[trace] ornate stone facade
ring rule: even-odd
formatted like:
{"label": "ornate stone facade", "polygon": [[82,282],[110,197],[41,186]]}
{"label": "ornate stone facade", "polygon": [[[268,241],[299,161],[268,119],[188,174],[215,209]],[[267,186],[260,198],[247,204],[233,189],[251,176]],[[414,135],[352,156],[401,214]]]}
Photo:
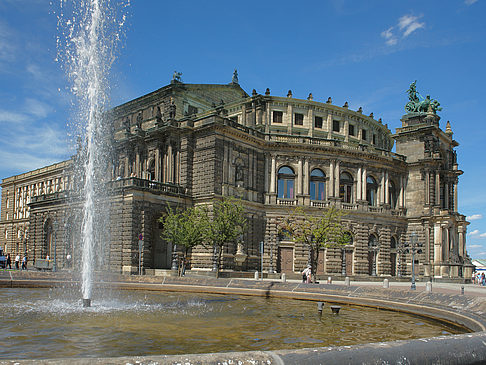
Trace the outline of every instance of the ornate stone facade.
{"label": "ornate stone facade", "polygon": [[[264,96],[253,92],[250,97],[235,80],[228,85],[198,85],[175,82],[161,89],[110,110],[113,152],[111,171],[106,183],[110,213],[107,220],[111,233],[105,244],[110,269],[117,272],[135,273],[138,266],[138,234],[144,234],[142,265],[146,273],[155,273],[172,267],[172,246],[160,238],[161,225],[158,221],[168,206],[210,205],[223,196],[235,196],[241,199],[246,209],[249,224],[238,257],[245,257],[244,261],[234,259],[238,248],[228,245],[223,252],[224,271],[250,271],[260,269],[260,242],[264,241],[263,269],[269,272],[299,273],[308,262],[307,249],[277,234],[277,224],[292,207],[302,205],[309,213],[318,214],[331,205],[347,211],[343,221],[352,237],[352,243],[344,248],[323,250],[320,256],[318,271],[321,275],[374,276],[411,275],[411,255],[403,249],[414,232],[424,251],[415,256],[416,274],[438,278],[469,278],[471,267],[466,251],[466,218],[457,212],[457,184],[459,174],[452,131],[449,123],[444,133],[439,127],[439,117],[433,112],[404,115],[401,126],[394,134],[379,120],[348,108],[347,103],[342,107],[313,100],[312,95],[306,100],[294,99],[290,90],[287,97],[272,97],[268,88]],[[76,265],[76,234],[79,230],[79,205],[72,197],[74,159],[2,180],[0,243],[9,252],[27,252],[30,259],[52,257],[55,246],[58,267],[64,267],[68,252]],[[191,253],[190,269],[208,271],[212,268],[212,251],[197,246]],[[397,153],[391,152],[395,141]]]}

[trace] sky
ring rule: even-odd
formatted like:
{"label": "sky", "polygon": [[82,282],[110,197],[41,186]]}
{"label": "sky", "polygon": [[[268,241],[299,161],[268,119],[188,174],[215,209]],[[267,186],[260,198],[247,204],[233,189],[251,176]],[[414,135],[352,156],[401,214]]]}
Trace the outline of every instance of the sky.
{"label": "sky", "polygon": [[[486,119],[481,100],[485,100],[486,70],[486,0],[391,0],[247,1],[243,3],[224,0],[206,1],[133,0],[125,10],[128,17],[124,25],[118,55],[112,69],[111,106],[115,106],[158,89],[169,83],[175,70],[182,73],[183,83],[230,83],[234,68],[238,70],[240,84],[249,94],[253,89],[262,94],[269,87],[272,95],[285,96],[290,89],[294,98],[304,99],[312,92],[315,101],[326,101],[329,95],[337,106],[347,101],[351,109],[363,108],[363,112],[382,119],[393,132],[400,126],[410,83],[417,79],[417,90],[424,96],[428,94],[442,104],[440,127],[450,120],[457,146],[459,168],[465,172],[459,179],[459,212],[469,219],[467,250],[472,258],[486,258],[486,190],[482,184],[486,181]],[[57,54],[56,40],[64,30],[58,28],[59,0],[0,0],[0,179],[68,159],[73,152],[68,125],[74,114],[70,85]]]}

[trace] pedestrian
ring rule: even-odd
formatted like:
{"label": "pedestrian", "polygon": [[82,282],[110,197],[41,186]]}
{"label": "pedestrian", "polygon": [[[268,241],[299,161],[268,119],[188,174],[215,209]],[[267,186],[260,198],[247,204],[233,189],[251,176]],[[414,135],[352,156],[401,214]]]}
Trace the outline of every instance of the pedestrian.
{"label": "pedestrian", "polygon": [[486,279],[484,271],[481,275],[481,285],[484,286],[486,285]]}
{"label": "pedestrian", "polygon": [[475,284],[476,274],[476,272],[473,272],[472,275],[472,283]]}
{"label": "pedestrian", "polygon": [[302,272],[302,279],[303,283],[310,283],[311,281],[311,267],[309,264]]}
{"label": "pedestrian", "polygon": [[27,257],[25,254],[22,259],[22,270],[27,270]]}
{"label": "pedestrian", "polygon": [[6,269],[8,265],[9,270],[10,269],[12,269],[11,264],[11,258],[9,253],[7,254],[6,265]]}
{"label": "pedestrian", "polygon": [[17,270],[21,267],[19,265],[20,263],[20,256],[18,253],[15,258],[15,267]]}

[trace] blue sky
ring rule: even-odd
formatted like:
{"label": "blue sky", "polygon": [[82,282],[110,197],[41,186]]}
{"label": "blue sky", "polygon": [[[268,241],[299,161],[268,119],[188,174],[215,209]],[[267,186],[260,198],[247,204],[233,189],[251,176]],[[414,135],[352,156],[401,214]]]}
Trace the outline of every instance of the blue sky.
{"label": "blue sky", "polygon": [[[429,94],[441,103],[441,128],[449,119],[457,142],[459,168],[464,171],[459,184],[459,211],[469,217],[467,244],[469,253],[475,258],[486,258],[486,190],[482,184],[486,181],[486,117],[481,101],[485,99],[486,29],[486,0],[387,1],[383,0],[354,1],[350,0],[312,1],[187,1],[132,0],[118,59],[113,68],[111,102],[114,106],[167,85],[175,69],[181,72],[183,81],[189,83],[230,83],[234,68],[238,68],[240,84],[248,93],[254,88],[261,94],[268,87],[273,95],[285,96],[290,88],[295,98],[306,98],[311,91],[315,100],[325,101],[331,95],[334,104],[341,105],[347,101],[352,109],[363,108],[364,112],[383,119],[393,132],[399,126],[407,98],[406,91],[412,81],[417,80],[417,89],[423,95]],[[60,0],[0,0],[0,179],[69,158],[72,151],[66,123],[71,120],[72,108],[68,81],[56,60],[57,14]]]}

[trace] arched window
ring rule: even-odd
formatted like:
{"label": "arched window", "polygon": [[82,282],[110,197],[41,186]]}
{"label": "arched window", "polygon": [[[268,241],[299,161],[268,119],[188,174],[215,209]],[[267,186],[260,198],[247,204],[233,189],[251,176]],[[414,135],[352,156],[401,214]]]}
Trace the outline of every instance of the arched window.
{"label": "arched window", "polygon": [[369,205],[372,206],[376,206],[377,204],[377,193],[378,185],[376,181],[372,176],[368,176],[366,180],[367,184],[366,189],[366,201],[367,199]]}
{"label": "arched window", "polygon": [[352,201],[353,184],[354,184],[353,178],[349,173],[345,172],[343,172],[340,176],[340,197],[343,203],[351,203]]}
{"label": "arched window", "polygon": [[388,186],[389,194],[389,202],[391,209],[396,209],[397,203],[397,192],[396,187],[393,181],[391,180],[389,180],[389,188]]}
{"label": "arched window", "polygon": [[325,175],[323,171],[319,169],[314,169],[311,171],[310,178],[310,199],[313,200],[325,200]]}
{"label": "arched window", "polygon": [[294,199],[294,184],[295,176],[294,172],[291,168],[287,166],[282,166],[278,171],[278,184],[277,188],[278,192],[278,198],[285,199]]}
{"label": "arched window", "polygon": [[395,237],[391,237],[390,243],[390,247],[391,249],[395,249],[397,246]]}

